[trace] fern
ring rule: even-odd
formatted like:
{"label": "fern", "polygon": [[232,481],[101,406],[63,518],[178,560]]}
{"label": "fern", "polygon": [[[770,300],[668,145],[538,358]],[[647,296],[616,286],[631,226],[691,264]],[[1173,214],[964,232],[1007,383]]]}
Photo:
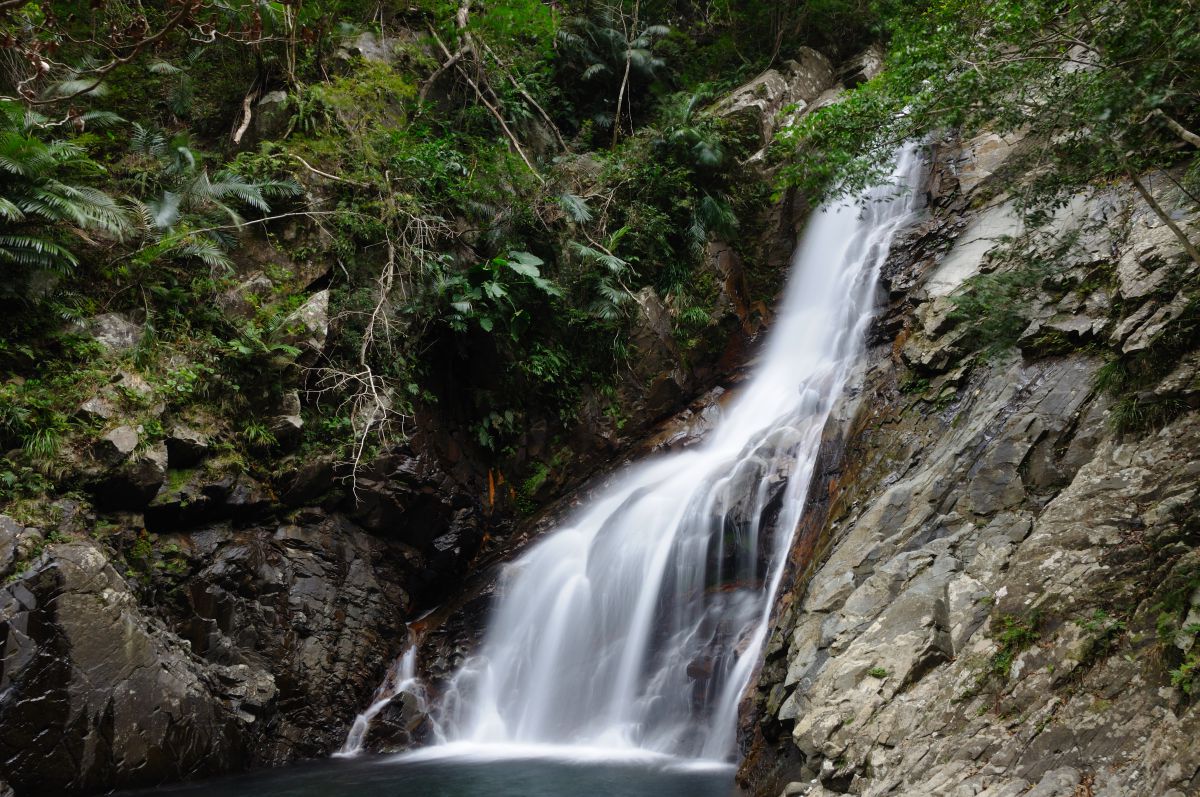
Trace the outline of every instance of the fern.
{"label": "fern", "polygon": [[564,193],[558,197],[558,204],[563,210],[575,223],[582,224],[592,221],[593,215],[585,199],[574,194],[568,193]]}
{"label": "fern", "polygon": [[[0,261],[27,272],[46,271],[68,274],[79,262],[66,241],[78,238],[81,232],[100,233],[119,241],[131,228],[131,220],[126,210],[104,191],[75,182],[90,175],[104,174],[102,167],[90,160],[79,146],[63,140],[44,141],[40,136],[46,129],[46,121],[40,114],[24,112],[15,102],[0,102],[0,198]],[[120,121],[113,113],[93,112],[80,117],[101,125]],[[11,279],[11,273],[1,290],[20,291],[25,279]]]}

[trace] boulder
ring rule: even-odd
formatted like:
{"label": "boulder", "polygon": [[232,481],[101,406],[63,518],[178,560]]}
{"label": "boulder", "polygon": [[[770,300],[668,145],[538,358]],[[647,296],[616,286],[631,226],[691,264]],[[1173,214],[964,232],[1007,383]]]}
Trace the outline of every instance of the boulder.
{"label": "boulder", "polygon": [[116,414],[117,410],[109,399],[100,395],[89,398],[81,404],[77,414],[88,421],[101,422],[111,420]]}
{"label": "boulder", "polygon": [[136,347],[141,341],[143,334],[143,327],[120,313],[104,313],[77,323],[72,327],[72,331],[92,339],[109,352],[120,353]]}
{"label": "boulder", "polygon": [[336,471],[333,457],[328,455],[296,462],[292,468],[284,473],[278,480],[280,499],[286,506],[295,507],[314,503],[334,488]]}
{"label": "boulder", "polygon": [[105,509],[140,509],[148,504],[158,492],[166,477],[168,456],[167,448],[161,441],[134,455],[103,476],[93,488],[97,505]]}
{"label": "boulder", "polygon": [[139,434],[132,426],[122,425],[111,430],[103,435],[99,441],[93,446],[93,455],[98,462],[110,466],[114,466],[126,460],[138,447],[140,440]]}
{"label": "boulder", "polygon": [[273,281],[261,273],[256,273],[226,291],[216,298],[216,303],[226,317],[235,322],[246,322],[253,318],[266,299],[270,297],[275,287]]}
{"label": "boulder", "polygon": [[15,552],[15,557],[17,562],[31,559],[37,551],[41,549],[45,541],[45,537],[40,529],[33,527],[27,527],[17,533]]}
{"label": "boulder", "polygon": [[[94,542],[82,541],[51,546],[36,566],[0,590],[0,639],[7,640],[0,664],[0,777],[27,794],[78,793],[124,786],[146,785],[223,770],[238,763],[249,718],[263,707],[234,699],[213,669],[196,660],[182,641],[139,612],[134,594]],[[271,695],[259,692],[254,699],[268,703]]]}
{"label": "boulder", "polygon": [[325,289],[313,294],[304,304],[285,319],[282,329],[281,342],[294,346],[301,351],[296,360],[299,365],[310,366],[316,362],[324,348],[329,330],[329,290]]}
{"label": "boulder", "polygon": [[839,71],[839,80],[847,88],[853,88],[875,77],[883,70],[885,55],[883,48],[877,44],[873,44],[843,64]]}
{"label": "boulder", "polygon": [[252,123],[252,135],[249,143],[255,143],[280,138],[286,131],[293,114],[287,92],[280,90],[266,92],[256,103]]}
{"label": "boulder", "polygon": [[183,424],[174,424],[166,436],[165,443],[168,455],[168,464],[171,469],[178,470],[190,468],[198,464],[208,455],[211,446],[208,436],[194,429]]}
{"label": "boulder", "polygon": [[343,57],[349,57],[358,56],[369,62],[389,64],[394,63],[396,59],[393,43],[388,42],[386,37],[381,41],[372,31],[364,31],[342,47],[338,53]]}
{"label": "boulder", "polygon": [[417,696],[404,691],[390,700],[373,719],[364,742],[366,747],[372,751],[399,751],[413,748],[433,741],[433,726],[423,703]]}
{"label": "boulder", "polygon": [[279,413],[272,423],[271,430],[278,444],[285,449],[290,449],[299,443],[304,423],[301,414],[301,407],[298,391],[293,390],[285,393],[279,408]]}
{"label": "boulder", "polygon": [[772,68],[732,92],[717,104],[715,111],[717,115],[730,120],[746,133],[756,133],[764,148],[771,140],[781,125],[780,113],[793,106],[798,107],[788,115],[792,123],[825,92],[834,86],[836,81],[832,66],[826,57],[809,48],[801,48],[797,60],[789,60],[778,69]]}

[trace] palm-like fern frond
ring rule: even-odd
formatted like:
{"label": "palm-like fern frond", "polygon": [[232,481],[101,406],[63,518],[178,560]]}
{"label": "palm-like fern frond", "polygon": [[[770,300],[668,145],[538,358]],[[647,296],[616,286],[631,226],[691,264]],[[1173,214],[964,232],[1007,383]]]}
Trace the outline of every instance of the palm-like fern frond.
{"label": "palm-like fern frond", "polygon": [[564,193],[558,197],[557,202],[560,207],[574,222],[581,224],[586,223],[592,220],[593,215],[585,199],[577,195],[570,193]]}
{"label": "palm-like fern frond", "polygon": [[[104,192],[77,182],[88,175],[104,173],[102,167],[90,160],[77,144],[61,140],[44,141],[39,135],[47,129],[41,115],[24,113],[16,103],[0,103],[0,263],[29,270],[48,270],[64,273],[77,265],[77,260],[64,241],[73,232],[98,232],[119,240],[130,230],[130,220],[125,209]],[[84,114],[101,125],[119,118],[112,114]]]}

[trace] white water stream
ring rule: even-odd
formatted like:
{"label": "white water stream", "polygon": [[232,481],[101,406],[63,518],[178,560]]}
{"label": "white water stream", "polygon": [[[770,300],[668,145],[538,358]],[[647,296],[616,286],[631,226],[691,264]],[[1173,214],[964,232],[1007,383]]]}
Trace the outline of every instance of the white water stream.
{"label": "white water stream", "polygon": [[727,761],[734,753],[737,704],[756,666],[766,634],[770,609],[794,530],[799,522],[825,422],[859,356],[863,334],[873,315],[878,274],[894,235],[913,214],[921,163],[914,147],[901,151],[891,183],[816,211],[793,258],[791,281],[752,379],[745,384],[702,445],[630,466],[563,525],[506,568],[481,649],[457,674],[440,707],[439,724],[447,740],[468,749],[486,745],[549,746]]}

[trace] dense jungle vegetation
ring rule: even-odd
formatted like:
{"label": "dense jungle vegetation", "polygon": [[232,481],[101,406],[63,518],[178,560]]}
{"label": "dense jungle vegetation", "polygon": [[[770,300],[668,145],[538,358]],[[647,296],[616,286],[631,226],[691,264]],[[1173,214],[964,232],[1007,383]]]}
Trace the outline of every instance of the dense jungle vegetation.
{"label": "dense jungle vegetation", "polygon": [[[143,443],[161,435],[161,409],[208,423],[229,461],[244,467],[272,452],[334,450],[353,463],[412,432],[413,418],[431,406],[468,428],[481,455],[501,461],[536,410],[570,421],[585,389],[610,392],[630,357],[629,322],[639,291],[650,286],[664,299],[682,352],[704,345],[717,286],[700,264],[708,240],[747,238],[773,187],[744,177],[743,160],[760,144],[707,111],[715,98],[808,45],[838,62],[876,41],[889,51],[886,72],[779,135],[771,150],[780,189],[797,186],[812,196],[870,180],[899,141],[959,129],[1032,130],[1040,143],[1019,166],[1045,165],[1027,195],[1030,212],[1043,212],[1082,185],[1177,165],[1197,146],[1200,16],[1193,2],[995,2],[644,0],[414,0],[408,3],[239,0],[101,0],[92,3],[0,1],[0,305],[0,487],[9,497],[40,494],[70,471],[73,449],[96,438],[104,423],[76,409],[114,373],[83,328],[97,314],[123,312],[143,328],[135,346],[114,356],[150,389],[119,385],[125,413],[142,416]],[[317,362],[306,357],[296,315],[309,293],[329,288],[330,339]],[[271,421],[297,387],[303,399],[301,436],[285,443]],[[1195,168],[1180,183],[1195,196]]]}

